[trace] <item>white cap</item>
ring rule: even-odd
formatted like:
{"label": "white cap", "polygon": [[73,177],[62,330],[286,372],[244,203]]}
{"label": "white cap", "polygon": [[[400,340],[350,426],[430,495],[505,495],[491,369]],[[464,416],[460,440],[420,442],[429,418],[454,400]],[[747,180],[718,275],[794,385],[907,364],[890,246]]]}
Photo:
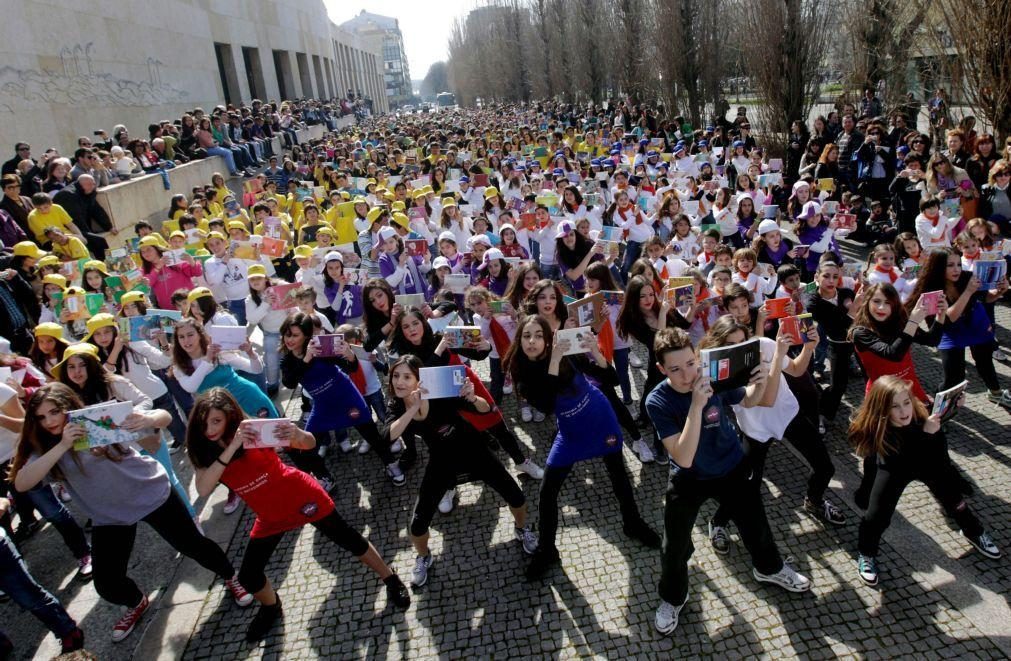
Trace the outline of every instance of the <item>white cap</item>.
{"label": "white cap", "polygon": [[398,235],[395,229],[387,226],[388,227],[383,227],[379,230],[378,235],[381,242],[384,242],[390,238]]}
{"label": "white cap", "polygon": [[332,261],[340,261],[343,265],[343,258],[340,252],[336,251],[330,251],[325,254],[323,262],[328,263]]}
{"label": "white cap", "polygon": [[483,260],[481,265],[478,266],[479,270],[486,268],[491,261],[505,259],[505,257],[501,250],[493,247],[486,251],[483,256]]}
{"label": "white cap", "polygon": [[821,205],[817,202],[812,200],[805,203],[798,218],[806,220],[822,212]]}
{"label": "white cap", "polygon": [[457,240],[455,234],[452,232],[447,230],[440,233],[438,237],[439,242],[446,240],[450,241],[456,244]]}
{"label": "white cap", "polygon": [[440,256],[435,258],[432,262],[432,267],[434,271],[441,267],[452,268],[448,258]]}
{"label": "white cap", "polygon": [[776,220],[772,219],[765,219],[759,223],[757,231],[759,235],[763,235],[772,231],[779,231],[780,227]]}

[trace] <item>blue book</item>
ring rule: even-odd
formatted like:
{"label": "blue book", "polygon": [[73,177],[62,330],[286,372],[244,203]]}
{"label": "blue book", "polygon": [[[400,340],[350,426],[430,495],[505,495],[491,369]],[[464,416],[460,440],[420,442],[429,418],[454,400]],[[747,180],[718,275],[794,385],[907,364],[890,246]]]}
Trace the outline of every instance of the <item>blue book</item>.
{"label": "blue book", "polygon": [[467,381],[466,367],[461,365],[451,365],[451,366],[419,368],[422,399],[436,399],[458,397],[461,388]]}

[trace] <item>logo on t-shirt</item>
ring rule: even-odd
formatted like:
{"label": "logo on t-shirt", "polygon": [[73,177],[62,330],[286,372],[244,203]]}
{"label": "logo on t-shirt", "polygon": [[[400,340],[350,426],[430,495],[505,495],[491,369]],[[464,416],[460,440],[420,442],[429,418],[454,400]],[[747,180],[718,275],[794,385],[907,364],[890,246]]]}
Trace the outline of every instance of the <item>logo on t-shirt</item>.
{"label": "logo on t-shirt", "polygon": [[605,441],[607,445],[612,447],[618,443],[618,439],[617,435],[612,434],[606,437]]}
{"label": "logo on t-shirt", "polygon": [[300,509],[301,514],[307,518],[313,517],[318,511],[319,507],[316,502],[309,502],[304,504]]}
{"label": "logo on t-shirt", "polygon": [[361,411],[357,407],[353,407],[348,410],[348,416],[353,420],[357,420],[361,415]]}
{"label": "logo on t-shirt", "polygon": [[714,424],[718,422],[720,418],[720,408],[714,405],[710,407],[704,411],[704,418],[706,422],[710,424]]}

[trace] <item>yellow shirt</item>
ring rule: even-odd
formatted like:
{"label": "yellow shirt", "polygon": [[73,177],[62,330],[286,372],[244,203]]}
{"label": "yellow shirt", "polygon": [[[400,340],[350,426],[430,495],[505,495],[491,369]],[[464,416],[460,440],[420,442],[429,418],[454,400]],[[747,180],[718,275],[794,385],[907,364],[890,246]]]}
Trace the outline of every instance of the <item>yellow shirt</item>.
{"label": "yellow shirt", "polygon": [[52,252],[63,261],[71,261],[90,258],[90,254],[84,243],[76,235],[67,235],[67,244],[61,245],[54,242],[52,245]]}
{"label": "yellow shirt", "polygon": [[34,234],[36,242],[43,244],[48,241],[43,230],[47,227],[54,226],[64,231],[69,233],[68,227],[74,223],[72,219],[62,206],[52,203],[49,212],[43,214],[40,209],[36,208],[29,213],[28,220],[29,230]]}

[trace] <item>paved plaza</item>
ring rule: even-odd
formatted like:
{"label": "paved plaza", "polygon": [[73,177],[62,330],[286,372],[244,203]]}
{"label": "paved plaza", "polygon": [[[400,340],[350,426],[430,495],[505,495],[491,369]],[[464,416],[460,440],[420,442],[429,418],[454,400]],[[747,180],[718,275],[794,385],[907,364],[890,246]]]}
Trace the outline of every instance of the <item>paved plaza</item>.
{"label": "paved plaza", "polygon": [[[808,469],[798,454],[783,442],[772,447],[765,472],[765,505],[780,549],[815,583],[811,593],[797,595],[755,582],[735,527],[731,554],[719,557],[710,547],[704,526],[716,503],[704,506],[693,536],[696,549],[690,568],[690,599],[675,634],[663,639],[652,628],[660,554],[625,538],[603,465],[598,460],[578,465],[562,490],[559,544],[563,566],[533,585],[522,578],[527,559],[512,535],[512,519],[503,500],[482,485],[462,486],[457,509],[449,515],[437,515],[432,527],[433,566],[428,584],[415,593],[406,614],[388,606],[382,586],[366,569],[309,527],[287,535],[267,569],[285,604],[284,626],[259,646],[246,645],[243,635],[252,615],[225,598],[223,585],[190,560],[180,562],[165,543],[141,525],[132,564],[134,578],[155,600],[151,611],[128,641],[113,646],[108,635],[118,610],[98,599],[92,586],[73,579],[76,564],[50,525],[25,544],[24,553],[35,576],[61,599],[86,632],[87,648],[103,659],[389,658],[590,657],[613,658],[702,656],[996,658],[1011,657],[1011,524],[1011,414],[986,402],[979,379],[970,365],[968,405],[948,427],[952,458],[975,487],[970,503],[1006,554],[1000,561],[987,560],[973,550],[945,518],[925,487],[917,482],[906,491],[880,553],[882,580],[876,589],[863,585],[855,571],[858,512],[850,496],[859,480],[859,462],[846,445],[844,430],[851,406],[863,398],[863,380],[855,377],[828,440],[837,470],[828,495],[850,519],[844,527],[828,529],[800,510]],[[340,512],[372,541],[407,582],[415,558],[406,530],[427,453],[423,451],[404,488],[394,488],[382,474],[376,455],[341,454],[338,450],[327,457],[338,484],[333,493]],[[225,491],[220,487],[203,509],[204,526],[210,536],[224,544],[238,567],[254,517],[246,510],[227,518],[221,511]],[[643,517],[660,532],[667,468],[658,464],[642,466],[628,449],[624,455]],[[49,658],[59,647],[35,619],[9,603],[0,606],[5,628],[17,646],[17,658]],[[515,427],[524,446],[543,464],[555,430],[551,419]],[[915,347],[918,373],[930,393],[942,379],[939,360],[932,351]],[[1011,310],[998,307],[1001,344],[1011,347]],[[535,526],[538,482],[521,479]],[[513,396],[504,405],[508,422],[520,422]],[[181,478],[193,480],[184,456],[175,456]],[[1011,365],[997,365],[1005,386],[1011,383]],[[288,402],[289,412],[298,416],[298,398]],[[642,385],[644,372],[635,369],[636,389]]]}

